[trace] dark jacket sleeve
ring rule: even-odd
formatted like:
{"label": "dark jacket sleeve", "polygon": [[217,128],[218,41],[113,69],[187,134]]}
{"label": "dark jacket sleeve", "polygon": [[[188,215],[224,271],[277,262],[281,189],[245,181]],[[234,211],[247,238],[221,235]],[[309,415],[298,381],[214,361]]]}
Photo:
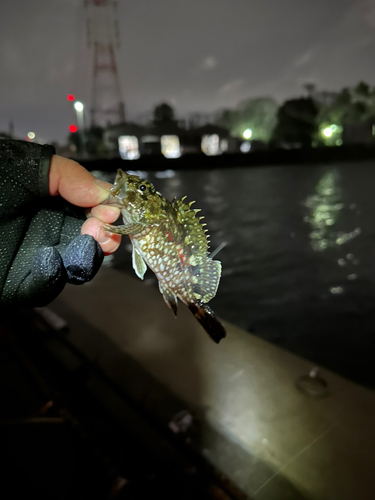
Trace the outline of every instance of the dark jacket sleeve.
{"label": "dark jacket sleeve", "polygon": [[93,278],[99,269],[103,260],[103,253],[99,245],[92,236],[80,234],[85,215],[82,208],[71,205],[60,196],[49,196],[49,168],[54,148],[18,141],[0,140],[0,309],[8,310],[9,306],[19,307],[42,306],[52,301],[62,290],[66,283],[83,284]]}
{"label": "dark jacket sleeve", "polygon": [[49,169],[51,158],[55,151],[53,147],[48,145],[44,146],[37,144],[20,141],[16,141],[5,139],[0,139],[0,295],[12,263],[23,239],[36,208],[43,198],[49,196]]}
{"label": "dark jacket sleeve", "polygon": [[[54,147],[49,145],[41,145],[29,142],[0,139],[0,178],[2,185],[12,183],[11,188],[19,187],[19,191],[24,191],[35,197],[45,197],[49,195],[49,170],[51,158],[55,151]],[[5,190],[1,189],[0,195],[5,194]],[[13,205],[17,201],[13,199]]]}

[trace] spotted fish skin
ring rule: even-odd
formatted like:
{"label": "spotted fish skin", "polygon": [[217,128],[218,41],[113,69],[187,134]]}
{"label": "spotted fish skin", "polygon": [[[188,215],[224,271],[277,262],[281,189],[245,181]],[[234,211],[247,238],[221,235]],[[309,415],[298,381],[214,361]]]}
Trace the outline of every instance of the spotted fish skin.
{"label": "spotted fish skin", "polygon": [[142,280],[148,265],[155,274],[159,283],[159,288],[167,305],[177,314],[177,298],[187,305],[194,315],[213,339],[218,343],[226,334],[224,328],[207,304],[216,294],[221,274],[221,265],[219,261],[210,259],[208,253],[208,242],[204,227],[197,215],[199,211],[191,209],[192,203],[184,203],[185,198],[170,202],[157,192],[151,183],[136,176],[127,174],[119,169],[108,199],[105,204],[116,206],[121,209],[124,224],[120,226],[105,225],[105,230],[121,234],[128,234],[133,245],[133,269]]}

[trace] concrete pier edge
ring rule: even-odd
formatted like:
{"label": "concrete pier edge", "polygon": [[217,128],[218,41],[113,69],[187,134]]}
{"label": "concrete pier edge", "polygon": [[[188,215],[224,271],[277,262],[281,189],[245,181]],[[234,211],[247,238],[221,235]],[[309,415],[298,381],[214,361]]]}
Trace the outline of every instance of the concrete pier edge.
{"label": "concrete pier edge", "polygon": [[137,279],[109,268],[102,268],[95,280],[82,287],[69,286],[49,308],[68,322],[69,331],[60,335],[91,360],[120,388],[157,419],[170,432],[180,433],[184,440],[224,474],[251,499],[367,499],[371,497],[375,484],[373,465],[375,454],[375,393],[322,368],[318,373],[328,389],[321,393],[297,388],[296,383],[310,374],[314,367],[310,362],[276,347],[225,322],[229,335],[217,346],[211,341],[187,309],[181,303],[176,321],[166,307],[158,291]]}

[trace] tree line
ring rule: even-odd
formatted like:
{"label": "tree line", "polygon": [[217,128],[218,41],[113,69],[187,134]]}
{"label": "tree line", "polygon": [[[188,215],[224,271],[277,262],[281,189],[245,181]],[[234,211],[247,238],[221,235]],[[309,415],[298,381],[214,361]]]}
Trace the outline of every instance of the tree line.
{"label": "tree line", "polygon": [[[178,120],[173,107],[169,104],[164,102],[155,106],[149,119],[149,125],[159,129],[182,128],[189,128],[193,130],[199,124],[210,123],[227,130],[231,136],[244,139],[250,139],[244,132],[251,130],[251,141],[259,141],[271,147],[289,147],[338,146],[342,144],[343,131],[345,127],[367,125],[375,140],[375,87],[371,87],[367,83],[361,82],[354,86],[337,92],[317,91],[313,84],[305,84],[308,96],[289,99],[280,105],[272,98],[268,97],[253,98],[244,100],[234,109],[223,109],[208,116],[202,113],[195,113],[194,118],[189,125],[185,120]],[[96,126],[86,129],[86,150],[91,155],[103,155],[106,151],[106,146],[103,141],[104,128]],[[78,134],[71,134],[68,141],[79,146],[79,139]]]}
{"label": "tree line", "polygon": [[251,138],[270,144],[299,145],[305,147],[324,145],[340,145],[342,132],[345,126],[355,126],[367,123],[371,127],[375,122],[375,87],[371,87],[362,81],[354,87],[344,88],[338,92],[316,91],[314,85],[306,85],[309,96],[289,99],[279,106],[274,99],[266,97],[246,100],[242,102],[234,109],[225,109],[218,114],[216,121],[218,125],[228,129],[233,136],[241,136],[247,128],[252,130]]}

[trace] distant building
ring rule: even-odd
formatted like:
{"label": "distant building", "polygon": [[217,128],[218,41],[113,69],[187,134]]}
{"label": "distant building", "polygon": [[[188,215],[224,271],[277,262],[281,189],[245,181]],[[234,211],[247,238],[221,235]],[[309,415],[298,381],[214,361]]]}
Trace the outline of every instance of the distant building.
{"label": "distant building", "polygon": [[103,135],[103,141],[112,156],[119,156],[119,136],[126,136],[135,137],[139,140],[143,133],[144,127],[136,124],[130,123],[123,123],[118,124],[114,125],[111,125],[104,130]]}
{"label": "distant building", "polygon": [[125,123],[109,126],[104,132],[104,142],[109,151],[111,156],[120,156],[124,159],[135,159],[145,155],[163,155],[168,158],[177,158],[183,154],[196,153],[203,153],[209,156],[217,155],[228,152],[240,152],[243,141],[232,137],[227,129],[210,124],[188,129],[184,127],[182,122],[175,120],[167,120],[165,121],[155,122],[148,126],[144,126],[131,123]]}

